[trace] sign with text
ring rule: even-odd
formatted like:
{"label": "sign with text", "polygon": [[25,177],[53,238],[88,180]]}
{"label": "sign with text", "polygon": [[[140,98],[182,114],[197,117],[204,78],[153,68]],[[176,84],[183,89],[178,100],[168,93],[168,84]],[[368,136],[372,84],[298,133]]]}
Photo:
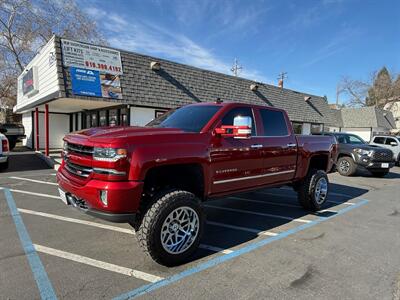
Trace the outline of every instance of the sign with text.
{"label": "sign with text", "polygon": [[64,66],[82,68],[96,70],[106,74],[110,74],[119,75],[123,74],[120,52],[116,50],[83,43],[64,39],[61,39],[63,62]]}
{"label": "sign with text", "polygon": [[102,97],[102,95],[99,71],[83,69],[79,68],[71,67],[70,70],[71,79],[72,87],[72,91],[74,95],[80,95],[89,96]]}

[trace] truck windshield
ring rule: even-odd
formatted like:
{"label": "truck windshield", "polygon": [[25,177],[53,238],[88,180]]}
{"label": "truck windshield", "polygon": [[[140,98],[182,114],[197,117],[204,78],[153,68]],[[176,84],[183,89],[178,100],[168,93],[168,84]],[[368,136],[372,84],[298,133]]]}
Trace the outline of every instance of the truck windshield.
{"label": "truck windshield", "polygon": [[201,130],[218,110],[220,109],[220,106],[210,105],[201,105],[199,106],[186,106],[171,110],[147,124],[146,127],[177,128],[187,132],[200,132]]}

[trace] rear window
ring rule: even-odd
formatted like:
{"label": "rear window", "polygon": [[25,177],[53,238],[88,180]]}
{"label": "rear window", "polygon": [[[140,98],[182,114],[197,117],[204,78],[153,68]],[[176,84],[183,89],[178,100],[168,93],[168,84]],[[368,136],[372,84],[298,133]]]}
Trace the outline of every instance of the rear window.
{"label": "rear window", "polygon": [[385,140],[385,138],[383,137],[375,137],[374,139],[374,143],[380,144],[384,144]]}
{"label": "rear window", "polygon": [[277,111],[265,109],[261,109],[260,112],[263,125],[264,129],[264,136],[284,136],[288,135],[288,131],[287,126],[284,115],[281,111]]}

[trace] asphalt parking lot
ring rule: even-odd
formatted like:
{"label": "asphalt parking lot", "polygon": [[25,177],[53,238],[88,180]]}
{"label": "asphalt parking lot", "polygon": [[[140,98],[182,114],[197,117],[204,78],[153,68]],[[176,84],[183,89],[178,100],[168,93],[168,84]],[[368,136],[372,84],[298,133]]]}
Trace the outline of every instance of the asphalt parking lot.
{"label": "asphalt parking lot", "polygon": [[400,168],[395,167],[386,179],[357,176],[348,178],[335,174],[330,174],[331,190],[325,209],[318,214],[311,214],[298,207],[295,193],[289,188],[266,189],[205,203],[207,224],[201,246],[190,263],[173,268],[159,266],[143,255],[129,225],[110,223],[93,218],[66,206],[59,200],[54,170],[50,169],[33,153],[15,153],[10,158],[10,169],[0,174],[0,299],[38,299],[46,297],[64,299],[123,299],[134,297],[165,299],[258,299],[262,298],[285,299],[307,299],[311,298],[338,299],[400,299]]}

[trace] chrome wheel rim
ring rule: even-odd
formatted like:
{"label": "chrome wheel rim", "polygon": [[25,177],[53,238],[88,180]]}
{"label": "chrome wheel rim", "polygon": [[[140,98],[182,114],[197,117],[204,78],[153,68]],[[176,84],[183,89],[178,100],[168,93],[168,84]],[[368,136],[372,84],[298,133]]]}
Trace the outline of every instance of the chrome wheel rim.
{"label": "chrome wheel rim", "polygon": [[314,194],[316,202],[319,204],[321,204],[325,201],[328,191],[328,183],[326,179],[325,178],[321,178],[317,181]]}
{"label": "chrome wheel rim", "polygon": [[165,220],[162,226],[161,233],[161,242],[164,250],[171,254],[179,254],[185,252],[195,241],[199,231],[199,217],[195,210],[189,207],[185,206],[177,208],[170,213]]}
{"label": "chrome wheel rim", "polygon": [[339,165],[339,169],[344,173],[347,173],[348,172],[350,168],[350,164],[349,162],[345,160],[341,160]]}

